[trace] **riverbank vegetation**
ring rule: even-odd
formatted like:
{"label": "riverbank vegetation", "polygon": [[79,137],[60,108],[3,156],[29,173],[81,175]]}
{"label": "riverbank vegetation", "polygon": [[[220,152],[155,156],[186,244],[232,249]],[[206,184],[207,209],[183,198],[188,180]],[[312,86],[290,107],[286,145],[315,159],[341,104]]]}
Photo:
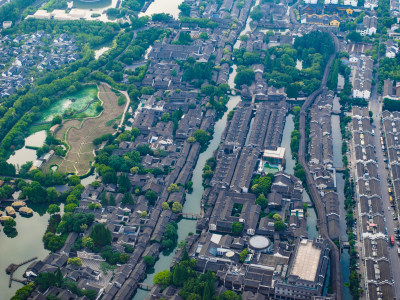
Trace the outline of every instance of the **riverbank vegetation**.
{"label": "riverbank vegetation", "polygon": [[180,289],[178,295],[184,299],[199,299],[240,300],[240,296],[233,292],[228,290],[224,292],[218,297],[215,287],[217,278],[216,278],[215,274],[209,271],[206,273],[198,275],[198,274],[195,270],[196,264],[196,260],[189,257],[189,256],[185,247],[184,250],[183,256],[179,263],[176,263],[171,270],[165,270],[158,273],[153,277],[154,284],[161,285],[163,289],[169,286],[173,286]]}
{"label": "riverbank vegetation", "polygon": [[355,211],[357,205],[355,197],[355,186],[354,182],[350,177],[350,171],[347,165],[347,140],[351,138],[351,133],[346,130],[346,124],[351,121],[351,117],[345,117],[342,113],[340,117],[341,130],[343,139],[342,152],[343,161],[345,168],[343,175],[345,180],[344,185],[344,192],[345,200],[344,204],[346,212],[346,217],[347,233],[350,247],[349,251],[350,257],[350,274],[349,278],[350,282],[348,284],[351,293],[354,299],[359,299],[363,292],[360,285],[360,277],[357,271],[358,253],[356,249],[356,241],[353,232],[353,227],[355,224],[354,209]]}

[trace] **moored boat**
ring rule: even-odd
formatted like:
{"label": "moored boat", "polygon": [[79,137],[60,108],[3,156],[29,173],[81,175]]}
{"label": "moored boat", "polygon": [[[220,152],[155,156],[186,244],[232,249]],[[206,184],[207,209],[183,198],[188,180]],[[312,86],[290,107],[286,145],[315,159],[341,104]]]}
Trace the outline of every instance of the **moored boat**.
{"label": "moored boat", "polygon": [[33,210],[31,208],[24,206],[26,207],[22,207],[19,209],[19,213],[24,216],[32,216],[33,214]]}
{"label": "moored boat", "polygon": [[14,208],[11,206],[7,206],[5,209],[8,216],[15,217],[16,215]]}

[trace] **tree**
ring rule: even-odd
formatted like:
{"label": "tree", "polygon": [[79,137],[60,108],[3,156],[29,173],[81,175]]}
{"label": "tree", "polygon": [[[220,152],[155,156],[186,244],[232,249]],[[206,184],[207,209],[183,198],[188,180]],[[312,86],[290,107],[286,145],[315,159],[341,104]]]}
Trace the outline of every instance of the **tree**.
{"label": "tree", "polygon": [[161,121],[166,122],[168,122],[170,119],[170,114],[168,113],[164,113],[161,118]]}
{"label": "tree", "polygon": [[235,84],[240,87],[241,86],[244,84],[249,85],[253,82],[255,78],[255,74],[253,70],[254,69],[247,68],[249,69],[244,69],[238,72],[234,80]]}
{"label": "tree", "polygon": [[360,33],[355,31],[352,31],[348,34],[347,34],[346,38],[352,42],[358,43],[362,41],[362,37]]}
{"label": "tree", "polygon": [[129,179],[125,174],[121,174],[118,178],[118,186],[121,193],[125,193],[130,191],[131,187],[131,183]]}
{"label": "tree", "polygon": [[67,264],[69,264],[77,266],[82,266],[82,262],[80,258],[78,257],[74,257],[76,258],[69,258],[67,262]]}
{"label": "tree", "polygon": [[145,194],[145,198],[148,200],[149,205],[154,205],[158,197],[157,193],[151,190],[147,190]]}
{"label": "tree", "polygon": [[132,193],[127,192],[129,193],[125,193],[121,201],[123,205],[124,204],[128,204],[132,205],[134,204],[134,200],[131,194]]}
{"label": "tree", "polygon": [[75,186],[81,183],[80,177],[76,175],[73,175],[69,177],[69,185],[71,186]]}
{"label": "tree", "polygon": [[52,120],[51,125],[61,124],[62,122],[62,117],[61,115],[58,115],[54,116]]}
{"label": "tree", "polygon": [[170,207],[168,203],[167,202],[163,202],[162,205],[162,209],[165,210],[170,210]]}
{"label": "tree", "polygon": [[274,227],[275,231],[281,231],[285,230],[286,226],[282,221],[277,221],[274,223]]}
{"label": "tree", "polygon": [[171,274],[171,272],[167,270],[164,270],[154,275],[153,281],[155,285],[156,284],[160,285],[164,288],[170,285],[172,277]]}
{"label": "tree", "polygon": [[240,253],[239,257],[240,255],[240,262],[244,262],[248,254],[248,249],[246,248]]}
{"label": "tree", "polygon": [[93,202],[92,204],[91,202],[88,206],[89,209],[93,210],[97,209],[101,209],[102,208],[101,204]]}
{"label": "tree", "polygon": [[231,226],[231,230],[233,234],[238,235],[242,232],[243,228],[243,224],[242,224],[238,222],[233,222]]}
{"label": "tree", "polygon": [[154,256],[148,255],[144,257],[143,256],[143,261],[145,262],[147,266],[153,266],[155,263],[155,259],[152,257]]}
{"label": "tree", "polygon": [[34,203],[43,203],[47,201],[47,195],[46,191],[39,182],[35,181],[34,180],[31,184],[23,188],[23,192],[24,194],[28,199],[28,200],[33,202]]}
{"label": "tree", "polygon": [[178,7],[181,12],[181,15],[185,17],[189,17],[190,16],[191,6],[187,3],[181,3]]}
{"label": "tree", "polygon": [[101,203],[103,206],[107,206],[108,205],[108,201],[107,196],[105,192],[103,192],[100,198]]}
{"label": "tree", "polygon": [[28,299],[28,298],[30,295],[35,289],[35,285],[32,281],[28,284],[18,289],[15,293],[13,297],[11,297],[11,300],[23,300]]}
{"label": "tree", "polygon": [[189,137],[187,140],[188,143],[195,143],[196,141],[197,140],[193,137]]}
{"label": "tree", "polygon": [[55,188],[54,187],[50,187],[46,189],[47,197],[47,201],[50,202],[56,202],[58,200],[59,194]]}
{"label": "tree", "polygon": [[98,247],[102,247],[108,245],[110,245],[112,240],[112,235],[110,231],[107,227],[103,226],[105,225],[100,223],[95,225],[94,226],[90,232],[90,236],[93,240],[94,244]]}
{"label": "tree", "polygon": [[63,237],[61,236],[55,235],[55,234],[51,232],[48,232],[43,236],[42,241],[43,239],[45,249],[47,249],[53,252],[57,251],[57,250],[61,249],[64,244],[65,241]]}
{"label": "tree", "polygon": [[124,264],[128,262],[130,257],[129,255],[125,253],[121,253],[120,255],[119,253],[119,262],[122,264]]}
{"label": "tree", "polygon": [[265,197],[263,193],[256,199],[256,204],[260,205],[263,211],[268,205],[268,201],[266,197]]}
{"label": "tree", "polygon": [[183,207],[182,206],[179,202],[174,202],[172,206],[172,210],[174,213],[178,213],[182,211]]}
{"label": "tree", "polygon": [[50,215],[60,212],[60,207],[56,204],[52,204],[48,207],[47,211]]}
{"label": "tree", "polygon": [[206,131],[199,129],[194,132],[193,136],[196,140],[198,142],[203,146],[204,145],[210,140],[210,137]]}
{"label": "tree", "polygon": [[259,5],[255,6],[252,10],[250,14],[251,19],[255,20],[256,21],[260,21],[262,19],[263,15],[263,14]]}
{"label": "tree", "polygon": [[179,188],[177,184],[174,183],[170,184],[170,185],[167,190],[168,190],[169,194],[170,193],[178,192],[179,190]]}
{"label": "tree", "polygon": [[73,213],[78,206],[78,205],[74,203],[69,203],[71,204],[66,204],[64,207],[64,212],[69,212]]}
{"label": "tree", "polygon": [[91,237],[87,236],[83,236],[82,238],[82,242],[83,246],[88,248],[91,249],[95,246],[94,243],[93,239]]}
{"label": "tree", "polygon": [[16,224],[15,220],[11,218],[4,221],[4,226],[3,230],[7,237],[12,238],[16,237],[17,236],[17,232],[16,228],[15,230]]}
{"label": "tree", "polygon": [[220,296],[220,300],[240,300],[242,299],[240,295],[238,295],[234,292],[230,290],[227,290],[223,292]]}
{"label": "tree", "polygon": [[140,214],[140,217],[143,218],[147,218],[148,217],[148,213],[146,211],[142,211]]}
{"label": "tree", "polygon": [[112,195],[114,194],[110,194],[109,201],[109,205],[111,206],[115,206],[116,205],[114,196]]}
{"label": "tree", "polygon": [[297,105],[293,107],[292,110],[292,112],[295,113],[293,114],[297,116],[299,113],[301,109],[301,107]]}
{"label": "tree", "polygon": [[273,174],[266,174],[268,175],[258,178],[254,179],[252,185],[251,189],[255,194],[260,195],[262,194],[267,195],[270,193],[271,186],[272,184]]}
{"label": "tree", "polygon": [[281,221],[282,219],[280,215],[278,214],[274,214],[273,217],[273,219],[277,221]]}

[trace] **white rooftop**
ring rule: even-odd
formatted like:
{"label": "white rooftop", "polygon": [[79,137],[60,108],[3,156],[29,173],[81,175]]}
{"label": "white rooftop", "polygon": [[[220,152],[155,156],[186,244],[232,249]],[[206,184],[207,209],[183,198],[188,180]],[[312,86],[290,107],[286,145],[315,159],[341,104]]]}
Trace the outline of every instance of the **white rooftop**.
{"label": "white rooftop", "polygon": [[299,243],[292,269],[290,273],[292,275],[298,275],[301,279],[314,282],[316,276],[319,262],[321,253],[321,249],[313,246],[313,241],[304,239]]}
{"label": "white rooftop", "polygon": [[285,148],[281,147],[279,147],[275,150],[264,150],[264,152],[263,156],[265,157],[278,158],[283,159],[285,155]]}

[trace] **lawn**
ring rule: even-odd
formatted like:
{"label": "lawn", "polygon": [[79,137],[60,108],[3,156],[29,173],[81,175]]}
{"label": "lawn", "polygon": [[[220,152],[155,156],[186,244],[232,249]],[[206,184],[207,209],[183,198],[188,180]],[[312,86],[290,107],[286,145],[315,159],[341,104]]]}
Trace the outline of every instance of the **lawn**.
{"label": "lawn", "polygon": [[66,142],[70,148],[65,158],[61,160],[57,157],[52,158],[45,166],[46,169],[52,165],[58,164],[60,172],[74,173],[78,175],[83,175],[90,170],[90,164],[94,159],[94,149],[93,140],[98,137],[104,134],[112,133],[116,130],[111,126],[107,126],[108,123],[113,122],[121,116],[124,110],[125,106],[118,106],[118,97],[110,89],[107,85],[103,84],[99,85],[100,95],[99,93],[100,99],[103,103],[104,109],[100,116],[93,118],[88,118],[81,120],[66,120],[60,130],[57,132],[56,137]]}

